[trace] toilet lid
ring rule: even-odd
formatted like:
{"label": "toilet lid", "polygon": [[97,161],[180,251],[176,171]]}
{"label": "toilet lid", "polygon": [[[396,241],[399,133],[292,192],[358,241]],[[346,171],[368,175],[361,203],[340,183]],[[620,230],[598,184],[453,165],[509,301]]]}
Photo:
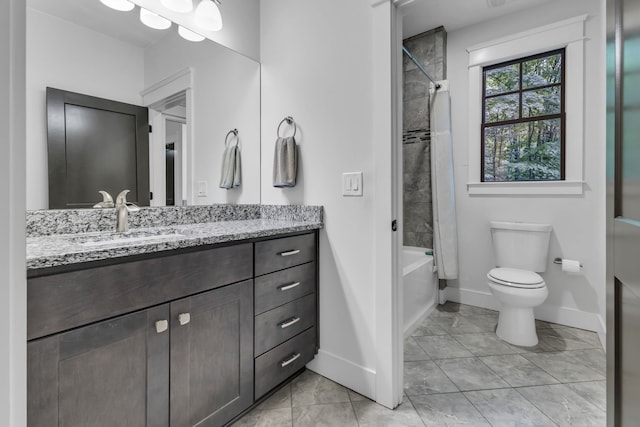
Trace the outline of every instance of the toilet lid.
{"label": "toilet lid", "polygon": [[538,274],[534,272],[526,270],[502,267],[492,269],[487,275],[490,280],[501,285],[520,288],[539,288],[545,286],[545,283],[542,277]]}

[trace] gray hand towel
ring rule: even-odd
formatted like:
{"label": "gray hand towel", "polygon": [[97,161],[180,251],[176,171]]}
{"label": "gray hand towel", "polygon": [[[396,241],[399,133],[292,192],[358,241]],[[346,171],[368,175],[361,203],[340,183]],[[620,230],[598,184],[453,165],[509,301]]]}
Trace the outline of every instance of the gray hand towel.
{"label": "gray hand towel", "polygon": [[225,148],[223,153],[221,174],[219,187],[225,189],[231,189],[240,186],[241,182],[240,175],[241,170],[240,161],[240,151],[237,145],[233,145]]}
{"label": "gray hand towel", "polygon": [[273,174],[273,187],[293,187],[296,185],[297,169],[297,146],[294,137],[280,137],[276,140],[274,157]]}

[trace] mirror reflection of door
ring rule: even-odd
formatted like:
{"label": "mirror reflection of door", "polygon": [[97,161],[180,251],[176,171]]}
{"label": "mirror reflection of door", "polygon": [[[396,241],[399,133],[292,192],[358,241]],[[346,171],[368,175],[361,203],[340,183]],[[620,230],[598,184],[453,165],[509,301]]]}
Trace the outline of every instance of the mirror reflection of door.
{"label": "mirror reflection of door", "polygon": [[186,129],[186,124],[174,118],[167,117],[165,121],[166,138],[165,143],[165,182],[166,206],[184,205],[182,194],[183,194],[182,187],[183,180],[182,178],[184,145],[183,142]]}
{"label": "mirror reflection of door", "polygon": [[91,207],[102,199],[98,191],[106,191],[114,197],[123,190],[129,189],[128,200],[142,206],[149,206],[149,176],[148,153],[149,147],[148,108],[49,87],[46,91],[47,103],[47,129],[49,192],[49,207],[58,209]]}
{"label": "mirror reflection of door", "polygon": [[186,101],[186,91],[182,91],[150,106],[150,120],[153,131],[150,136],[150,165],[151,191],[153,195],[151,206],[182,206],[187,204],[186,197],[186,180],[187,126]]}
{"label": "mirror reflection of door", "polygon": [[166,153],[166,206],[175,206],[175,148],[176,142],[166,143],[165,155]]}

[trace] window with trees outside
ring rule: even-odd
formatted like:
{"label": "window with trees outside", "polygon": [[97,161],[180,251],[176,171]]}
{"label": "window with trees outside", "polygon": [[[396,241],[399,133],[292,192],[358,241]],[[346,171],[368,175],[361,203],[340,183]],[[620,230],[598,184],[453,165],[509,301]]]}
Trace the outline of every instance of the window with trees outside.
{"label": "window with trees outside", "polygon": [[553,181],[565,179],[565,113],[564,108],[565,48],[498,64],[483,67],[483,83],[481,136],[482,140],[481,172],[482,182],[538,181]]}

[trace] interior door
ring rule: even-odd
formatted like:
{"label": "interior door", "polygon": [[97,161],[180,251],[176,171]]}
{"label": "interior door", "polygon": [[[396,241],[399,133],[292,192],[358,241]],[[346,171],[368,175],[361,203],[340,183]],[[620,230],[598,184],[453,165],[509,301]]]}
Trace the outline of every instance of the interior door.
{"label": "interior door", "polygon": [[640,3],[636,0],[608,0],[608,137],[609,165],[608,169],[609,189],[608,233],[609,237],[608,258],[609,279],[607,294],[607,308],[608,422],[610,426],[637,426],[640,419],[640,406],[638,400],[640,393],[640,364],[637,359],[640,352],[640,119]]}
{"label": "interior door", "polygon": [[108,191],[115,198],[123,189],[131,190],[126,199],[142,206],[149,206],[149,131],[148,108],[52,88],[47,88],[47,108],[49,191],[49,208],[87,208],[102,200],[98,190]]}

